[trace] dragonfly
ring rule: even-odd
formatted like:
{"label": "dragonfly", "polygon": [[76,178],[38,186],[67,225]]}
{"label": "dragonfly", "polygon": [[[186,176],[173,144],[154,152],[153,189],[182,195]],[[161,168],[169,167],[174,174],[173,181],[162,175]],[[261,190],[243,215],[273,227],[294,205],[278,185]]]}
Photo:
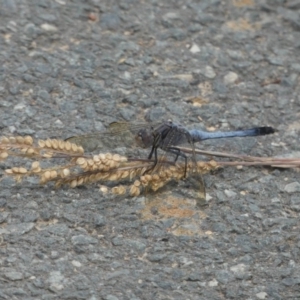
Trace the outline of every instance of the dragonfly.
{"label": "dragonfly", "polygon": [[[175,163],[181,157],[185,162],[184,178],[187,174],[188,157],[179,147],[187,143],[192,150],[191,160],[192,159],[193,170],[192,171],[198,183],[199,193],[199,198],[205,198],[205,186],[201,175],[197,169],[197,164],[195,152],[195,143],[210,139],[257,136],[271,134],[275,132],[274,128],[267,126],[259,127],[243,130],[209,132],[196,129],[189,130],[181,124],[170,121],[160,121],[162,122],[147,123],[112,122],[106,131],[91,134],[75,136],[68,138],[67,140],[83,147],[85,151],[92,152],[97,149],[118,150],[124,154],[131,156],[136,155],[135,149],[150,149],[147,158],[149,160],[154,159],[153,166],[145,172],[151,172],[158,170],[165,156],[172,157]],[[158,150],[162,150],[164,153],[159,160]]]}

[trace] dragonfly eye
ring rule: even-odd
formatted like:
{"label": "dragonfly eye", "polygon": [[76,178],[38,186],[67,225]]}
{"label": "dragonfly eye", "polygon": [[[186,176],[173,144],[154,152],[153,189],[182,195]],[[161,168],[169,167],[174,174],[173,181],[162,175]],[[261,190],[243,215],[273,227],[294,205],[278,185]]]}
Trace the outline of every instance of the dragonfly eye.
{"label": "dragonfly eye", "polygon": [[139,145],[140,146],[144,148],[148,148],[148,147],[152,146],[154,139],[154,138],[152,134],[152,130],[150,134],[146,129],[141,129],[138,133],[136,137],[136,140]]}

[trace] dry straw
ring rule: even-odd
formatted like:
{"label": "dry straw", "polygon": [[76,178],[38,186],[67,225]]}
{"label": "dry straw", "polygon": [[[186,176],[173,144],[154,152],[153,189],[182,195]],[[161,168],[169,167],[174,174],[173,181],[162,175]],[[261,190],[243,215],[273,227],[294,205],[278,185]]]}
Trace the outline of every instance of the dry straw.
{"label": "dry straw", "polygon": [[[117,195],[123,195],[127,193],[133,196],[137,196],[145,189],[156,191],[172,180],[181,180],[185,175],[185,167],[184,163],[175,163],[168,161],[162,160],[159,168],[152,169],[154,162],[150,160],[132,159],[117,154],[107,153],[102,153],[93,156],[84,153],[84,149],[80,146],[66,141],[55,139],[40,140],[36,142],[29,136],[18,136],[14,137],[2,137],[0,140],[0,160],[16,157],[26,158],[34,160],[30,169],[20,166],[5,170],[6,175],[11,176],[20,182],[24,177],[33,176],[39,176],[41,184],[45,184],[51,181],[58,187],[62,185],[68,185],[73,188],[81,185],[98,182],[118,182],[126,180],[133,182],[130,186],[119,185],[112,188],[111,192]],[[235,160],[231,161],[218,161],[214,160],[197,162],[197,171],[202,174],[206,173],[217,168],[227,166],[268,166],[290,168],[300,167],[300,158],[289,159],[285,158],[263,157],[253,157],[226,153],[196,150],[196,153],[213,157],[224,157]],[[190,162],[187,167],[187,176],[195,171],[194,165]],[[54,165],[50,167],[43,166],[45,160],[54,162]],[[192,150],[187,148],[179,148],[185,153],[192,153]],[[61,163],[56,165],[58,157],[65,160]],[[107,191],[109,190],[102,186],[100,190]]]}

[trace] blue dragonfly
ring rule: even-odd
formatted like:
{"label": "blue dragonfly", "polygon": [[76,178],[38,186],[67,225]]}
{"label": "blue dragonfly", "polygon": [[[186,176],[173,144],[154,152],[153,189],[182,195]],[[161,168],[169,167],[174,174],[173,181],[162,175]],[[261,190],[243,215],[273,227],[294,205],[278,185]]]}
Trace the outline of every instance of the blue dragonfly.
{"label": "blue dragonfly", "polygon": [[[211,132],[194,129],[189,130],[181,124],[170,121],[163,121],[152,123],[141,123],[115,122],[111,123],[106,131],[84,135],[74,136],[66,140],[82,146],[86,151],[91,152],[97,149],[121,152],[120,154],[131,156],[139,155],[135,149],[151,149],[147,156],[148,160],[153,160],[153,165],[145,173],[151,173],[159,170],[162,161],[166,159],[176,161],[181,157],[185,162],[184,178],[187,176],[188,159],[191,158],[178,147],[187,144],[192,149],[192,153],[191,157],[193,168],[192,172],[198,185],[200,198],[205,198],[205,186],[201,175],[198,171],[195,150],[195,144],[204,140],[226,138],[241,137],[258,136],[271,134],[275,132],[273,128],[268,126],[251,128],[252,129],[229,131],[223,131]],[[158,151],[163,150],[163,154],[159,159]]]}

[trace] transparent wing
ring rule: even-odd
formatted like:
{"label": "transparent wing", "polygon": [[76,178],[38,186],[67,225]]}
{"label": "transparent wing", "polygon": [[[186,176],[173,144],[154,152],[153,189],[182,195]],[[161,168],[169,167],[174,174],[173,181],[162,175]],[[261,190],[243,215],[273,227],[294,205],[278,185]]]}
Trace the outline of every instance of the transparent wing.
{"label": "transparent wing", "polygon": [[[143,142],[139,137],[139,132],[143,132],[145,133],[144,137],[151,139],[152,136],[151,133],[152,128],[158,125],[160,123],[134,123],[134,124],[127,122],[112,122],[107,129],[107,130],[95,133],[83,135],[74,136],[67,139],[66,140],[76,144],[82,146],[86,152],[101,151],[115,151],[119,152],[120,148],[124,148],[121,154],[130,155],[134,152],[134,149],[141,148],[149,148],[152,144],[152,140],[148,141],[146,140]],[[124,149],[126,146],[127,150]]]}
{"label": "transparent wing", "polygon": [[[206,198],[205,185],[200,171],[197,165],[197,160],[195,152],[195,147],[192,141],[192,137],[187,129],[182,126],[177,124],[169,123],[169,129],[167,124],[162,124],[156,131],[162,130],[161,135],[162,139],[160,145],[161,148],[165,150],[165,155],[161,157],[153,171],[159,170],[162,163],[166,156],[170,157],[171,154],[175,160],[180,158],[184,160],[185,166],[184,174],[191,183],[191,188],[195,191],[192,196],[196,201],[197,207],[202,207],[206,205]],[[176,146],[187,144],[192,150],[192,155],[187,155],[179,150]],[[187,166],[191,166],[188,169]]]}
{"label": "transparent wing", "polygon": [[[67,140],[83,147],[86,152],[92,152],[96,150],[111,152],[136,158],[147,159],[154,144],[153,132],[160,134],[162,138],[155,151],[157,151],[157,161],[149,171],[148,174],[153,174],[158,173],[166,166],[165,161],[169,161],[174,162],[176,158],[184,159],[182,155],[177,156],[176,147],[180,140],[180,145],[187,144],[194,149],[194,145],[189,144],[185,129],[181,127],[174,127],[171,131],[167,131],[167,135],[163,136],[164,132],[160,132],[160,129],[164,123],[161,120],[160,122],[150,123],[140,123],[118,122],[111,123],[105,131],[91,134],[75,136],[68,138]],[[196,163],[195,150],[192,155],[186,156],[187,164],[190,158],[194,165],[191,172],[189,172],[188,176],[192,176],[193,180],[192,188],[196,189],[197,197],[197,203],[205,201],[205,186],[201,174],[198,172]],[[151,157],[155,162],[155,154]],[[166,125],[162,127],[166,129]],[[169,151],[169,149],[173,149],[173,151]]]}
{"label": "transparent wing", "polygon": [[190,142],[190,146],[192,150],[192,154],[191,158],[192,166],[190,177],[190,181],[192,185],[192,187],[195,191],[195,195],[196,205],[198,208],[202,208],[207,205],[206,198],[206,193],[205,184],[201,173],[197,165],[197,160],[195,151],[195,147],[194,143]]}

